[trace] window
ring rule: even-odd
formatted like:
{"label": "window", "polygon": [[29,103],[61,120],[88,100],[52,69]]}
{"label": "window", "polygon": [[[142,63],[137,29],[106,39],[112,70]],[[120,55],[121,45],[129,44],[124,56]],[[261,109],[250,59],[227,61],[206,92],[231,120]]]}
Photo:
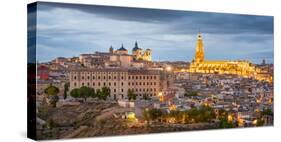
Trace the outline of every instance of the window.
{"label": "window", "polygon": [[116,89],[114,89],[114,92],[116,92]]}
{"label": "window", "polygon": [[136,81],[138,78],[138,76],[136,76]]}
{"label": "window", "polygon": [[116,86],[116,82],[114,82],[114,86]]}
{"label": "window", "polygon": [[154,85],[156,85],[156,82],[154,82]]}
{"label": "window", "polygon": [[95,76],[93,76],[93,79],[95,79]]}
{"label": "window", "polygon": [[123,89],[121,89],[121,92],[123,92]]}
{"label": "window", "polygon": [[87,86],[90,86],[90,83],[88,81]]}
{"label": "window", "polygon": [[106,78],[106,76],[104,76],[104,81]]}
{"label": "window", "polygon": [[116,76],[114,76],[114,79],[116,79]]}
{"label": "window", "polygon": [[75,88],[77,84],[76,85],[76,81],[74,84]]}
{"label": "window", "polygon": [[138,85],[138,82],[136,82],[136,85]]}
{"label": "window", "polygon": [[98,86],[100,86],[100,82],[98,82]]}
{"label": "window", "polygon": [[87,78],[89,81],[90,77],[90,76],[88,76]]}
{"label": "window", "polygon": [[142,76],[140,76],[140,81],[142,78]]}
{"label": "window", "polygon": [[109,79],[111,79],[111,76],[109,76]]}
{"label": "window", "polygon": [[82,76],[82,79],[84,79],[84,76]]}
{"label": "window", "polygon": [[121,86],[123,86],[123,82],[121,82]]}
{"label": "window", "polygon": [[154,76],[154,79],[156,79],[156,76]]}
{"label": "window", "polygon": [[129,75],[128,79],[130,80],[131,77]]}
{"label": "window", "polygon": [[98,79],[100,79],[100,76],[98,76]]}
{"label": "window", "polygon": [[95,86],[95,82],[93,82],[93,86]]}
{"label": "window", "polygon": [[154,91],[156,91],[156,88],[154,88]]}
{"label": "window", "polygon": [[122,81],[124,78],[122,75],[121,77]]}
{"label": "window", "polygon": [[132,82],[133,87],[134,86],[134,82]]}
{"label": "window", "polygon": [[74,76],[74,80],[76,80],[76,76]]}
{"label": "window", "polygon": [[82,83],[82,86],[84,86],[84,83]]}
{"label": "window", "polygon": [[111,82],[109,82],[109,86],[111,86]]}
{"label": "window", "polygon": [[130,82],[128,84],[130,87]]}
{"label": "window", "polygon": [[106,86],[106,83],[104,81],[103,86]]}

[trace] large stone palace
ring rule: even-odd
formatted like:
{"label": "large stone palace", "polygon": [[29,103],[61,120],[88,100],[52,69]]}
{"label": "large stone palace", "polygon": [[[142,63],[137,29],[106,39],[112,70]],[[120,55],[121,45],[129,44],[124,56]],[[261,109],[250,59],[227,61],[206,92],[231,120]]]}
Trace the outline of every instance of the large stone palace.
{"label": "large stone palace", "polygon": [[251,77],[259,80],[272,81],[272,76],[268,76],[268,74],[263,73],[260,69],[253,64],[248,61],[242,60],[231,61],[223,60],[205,60],[205,56],[203,40],[200,32],[198,35],[196,46],[196,49],[195,56],[190,65],[189,72],[198,73],[204,73],[225,74],[233,74],[238,75],[244,77]]}
{"label": "large stone palace", "polygon": [[150,97],[155,96],[160,92],[167,87],[167,81],[165,77],[162,72],[163,71],[155,70],[141,69],[143,70],[135,69],[122,68],[114,69],[105,69],[107,68],[99,69],[94,69],[85,68],[79,69],[71,70],[69,74],[70,85],[70,89],[78,88],[83,86],[92,87],[95,91],[104,87],[109,87],[111,91],[110,96],[111,99],[124,99],[128,98],[127,95],[129,89],[133,91],[137,96],[137,98],[142,98],[144,94]]}

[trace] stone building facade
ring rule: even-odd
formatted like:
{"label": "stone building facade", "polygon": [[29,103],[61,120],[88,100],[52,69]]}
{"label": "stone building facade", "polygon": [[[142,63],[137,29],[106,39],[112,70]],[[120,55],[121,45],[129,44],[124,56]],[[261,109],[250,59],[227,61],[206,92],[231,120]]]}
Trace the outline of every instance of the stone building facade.
{"label": "stone building facade", "polygon": [[132,69],[127,69],[122,68],[118,69],[78,69],[70,71],[69,75],[70,85],[70,90],[84,86],[92,87],[96,91],[97,89],[101,89],[103,87],[109,87],[111,91],[110,98],[113,99],[124,99],[128,98],[127,95],[129,89],[133,91],[137,96],[137,98],[143,98],[143,95],[147,95],[150,97],[155,96],[167,87],[167,80],[163,72],[158,70],[150,70],[142,69],[144,70]]}

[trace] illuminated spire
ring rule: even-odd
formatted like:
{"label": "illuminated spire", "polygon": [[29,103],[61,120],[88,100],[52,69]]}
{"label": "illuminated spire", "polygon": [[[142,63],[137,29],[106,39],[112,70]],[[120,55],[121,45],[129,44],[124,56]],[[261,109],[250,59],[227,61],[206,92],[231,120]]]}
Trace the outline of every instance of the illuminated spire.
{"label": "illuminated spire", "polygon": [[204,60],[204,48],[202,36],[200,31],[198,34],[198,36],[196,46],[195,61],[198,62],[203,62]]}

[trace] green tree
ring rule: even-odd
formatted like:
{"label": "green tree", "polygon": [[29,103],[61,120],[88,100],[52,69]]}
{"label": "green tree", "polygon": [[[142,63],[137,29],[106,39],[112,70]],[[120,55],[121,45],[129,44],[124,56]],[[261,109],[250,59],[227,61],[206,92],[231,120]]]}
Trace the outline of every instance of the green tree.
{"label": "green tree", "polygon": [[97,89],[96,92],[96,98],[97,96],[100,100],[101,93],[102,93],[100,89]]}
{"label": "green tree", "polygon": [[260,117],[258,120],[257,118],[257,122],[256,126],[263,126],[264,124],[264,119],[263,121]]}
{"label": "green tree", "polygon": [[70,83],[68,82],[64,84],[64,99],[68,98],[67,97],[67,93],[69,90]]}
{"label": "green tree", "polygon": [[136,94],[134,94],[134,92],[130,89],[128,89],[128,94],[127,92],[128,96],[128,99],[131,100],[136,100]]}
{"label": "green tree", "polygon": [[57,95],[59,92],[59,88],[56,87],[51,84],[49,84],[51,85],[47,87],[44,91],[45,95],[46,94],[50,104],[51,104],[52,107],[56,107],[56,103],[58,102],[59,98]]}
{"label": "green tree", "polygon": [[222,128],[234,128],[234,124],[228,121],[227,118],[221,118],[220,120],[219,127]]}
{"label": "green tree", "polygon": [[80,93],[78,88],[74,88],[76,89],[72,89],[70,93],[70,95],[74,98],[79,98],[80,97],[79,93]]}
{"label": "green tree", "polygon": [[83,98],[84,100],[84,102],[86,102],[88,97],[91,97],[94,92],[94,90],[92,88],[84,86],[82,86],[79,90],[79,94],[80,98]]}
{"label": "green tree", "polygon": [[150,109],[149,111],[149,115],[151,119],[152,120],[156,120],[157,119],[163,115],[162,111],[159,109]]}
{"label": "green tree", "polygon": [[267,115],[273,116],[273,113],[271,109],[264,109],[261,113],[262,116]]}
{"label": "green tree", "polygon": [[106,100],[109,95],[110,97],[110,88],[106,87],[102,87],[102,89],[100,90],[98,89],[96,94],[99,99]]}
{"label": "green tree", "polygon": [[201,106],[197,108],[193,108],[189,110],[188,109],[188,113],[187,111],[189,117],[192,121],[193,122],[207,122],[215,118],[216,116],[214,111],[213,108],[212,108],[209,106]]}
{"label": "green tree", "polygon": [[95,96],[95,94],[94,89],[93,89],[89,87],[84,86],[80,88],[77,88],[73,89],[70,93],[71,96],[75,98],[83,98],[85,103],[87,100],[87,98]]}

